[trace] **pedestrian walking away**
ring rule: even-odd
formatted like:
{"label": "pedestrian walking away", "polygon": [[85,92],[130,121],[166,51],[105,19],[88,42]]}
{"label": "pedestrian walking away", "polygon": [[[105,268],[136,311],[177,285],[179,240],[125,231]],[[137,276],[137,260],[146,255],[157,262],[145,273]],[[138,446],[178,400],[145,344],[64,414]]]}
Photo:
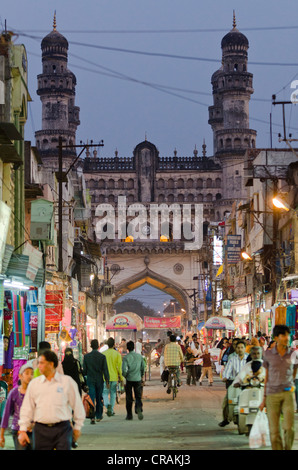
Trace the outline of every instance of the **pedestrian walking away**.
{"label": "pedestrian walking away", "polygon": [[108,350],[104,351],[103,354],[106,357],[109,375],[109,385],[108,387],[106,381],[104,382],[103,397],[104,406],[106,407],[107,411],[107,415],[110,417],[115,415],[114,408],[116,401],[117,387],[118,379],[122,385],[123,384],[122,367],[122,358],[120,353],[114,349],[115,341],[112,337],[107,340]]}
{"label": "pedestrian walking away", "polygon": [[64,374],[69,376],[73,378],[73,380],[77,383],[80,395],[82,396],[82,390],[84,389],[86,390],[87,385],[84,377],[82,368],[80,363],[79,360],[74,357],[72,348],[66,348],[65,351],[65,356],[63,362],[62,360],[62,365],[64,373]]}
{"label": "pedestrian walking away", "polygon": [[132,420],[133,418],[132,410],[133,402],[133,393],[134,391],[135,403],[135,412],[138,416],[138,419],[142,420],[143,418],[142,388],[142,384],[145,371],[145,367],[143,358],[141,355],[134,352],[134,341],[128,341],[127,346],[128,354],[123,358],[122,367],[122,374],[126,379],[125,391],[126,393],[126,409],[127,413],[126,420]]}
{"label": "pedestrian walking away", "polygon": [[[164,365],[168,368],[173,367],[176,369],[177,385],[179,386],[181,385],[180,374],[180,365],[181,363],[184,359],[181,347],[176,342],[176,335],[172,334],[171,336],[170,334],[170,343],[165,346],[164,353]],[[170,388],[168,388],[167,392],[171,394]]]}
{"label": "pedestrian walking away", "polygon": [[[288,326],[284,325],[275,325],[273,332],[273,338],[276,344],[272,349],[267,349],[264,354],[263,365],[266,370],[264,399],[260,407],[262,411],[266,405],[272,450],[291,450],[293,445],[295,434],[294,420],[295,414],[295,390],[294,381],[296,377],[297,369],[298,365],[295,352],[288,346],[290,338],[290,330]],[[281,415],[283,415],[282,427],[284,432],[284,443],[283,441],[280,428]]]}
{"label": "pedestrian walking away", "polygon": [[[77,385],[73,379],[67,375],[63,375],[57,372],[58,358],[56,354],[50,350],[46,350],[40,355],[38,364],[41,375],[30,382],[27,389],[20,411],[19,428],[20,426],[18,438],[20,444],[24,446],[30,442],[28,432],[33,421],[32,444],[34,450],[71,450],[72,442],[77,442],[80,436],[85,417],[85,413],[84,409]],[[74,425],[70,424],[73,419]]]}
{"label": "pedestrian walking away", "polygon": [[[32,364],[26,363],[20,368],[19,373],[19,379],[20,385],[18,385],[11,390],[8,395],[1,423],[0,440],[0,446],[5,448],[5,439],[4,434],[9,425],[9,420],[12,415],[11,430],[15,448],[15,450],[32,450],[31,442],[24,446],[20,444],[18,440],[19,424],[20,410],[29,384],[33,378],[33,369]],[[31,429],[29,426],[28,431],[28,435],[29,441],[31,441]]]}
{"label": "pedestrian walking away", "polygon": [[91,342],[92,351],[84,356],[83,363],[83,372],[87,379],[87,385],[89,390],[89,394],[92,401],[95,405],[95,418],[91,418],[91,424],[95,424],[95,419],[98,423],[102,420],[103,416],[103,396],[104,381],[105,379],[107,389],[109,386],[109,373],[106,358],[104,354],[98,351],[99,345],[98,340],[94,339]]}

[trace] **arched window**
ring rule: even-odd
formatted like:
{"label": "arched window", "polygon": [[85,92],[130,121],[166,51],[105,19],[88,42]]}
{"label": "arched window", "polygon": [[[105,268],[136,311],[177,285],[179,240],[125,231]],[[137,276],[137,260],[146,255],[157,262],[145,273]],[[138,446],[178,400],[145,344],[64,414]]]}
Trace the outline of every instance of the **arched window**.
{"label": "arched window", "polygon": [[124,180],[123,179],[119,179],[118,182],[117,187],[118,185],[118,189],[124,189]]}
{"label": "arched window", "polygon": [[173,189],[174,187],[174,181],[171,177],[168,181],[167,187],[170,189]]}
{"label": "arched window", "polygon": [[180,201],[180,203],[184,202],[184,195],[183,194],[179,194],[177,199],[179,203]]}
{"label": "arched window", "polygon": [[173,194],[169,194],[167,199],[169,203],[175,202],[174,201],[174,195]]}
{"label": "arched window", "polygon": [[216,178],[215,183],[216,188],[220,188],[221,186],[221,179],[220,178]]}
{"label": "arched window", "polygon": [[212,179],[210,178],[208,178],[206,182],[206,187],[208,188],[212,188]]}
{"label": "arched window", "polygon": [[108,184],[108,189],[114,189],[115,187],[115,181],[113,179],[109,179]]}
{"label": "arched window", "polygon": [[217,193],[216,196],[216,200],[220,200],[222,197],[223,196],[219,193]]}
{"label": "arched window", "polygon": [[197,181],[197,188],[200,189],[198,188],[203,188],[203,179],[199,178]]}
{"label": "arched window", "polygon": [[98,188],[101,189],[105,189],[105,183],[104,179],[100,179],[98,182]]}
{"label": "arched window", "polygon": [[197,197],[197,202],[203,202],[203,198],[204,200],[203,195],[204,194],[198,194]]}
{"label": "arched window", "polygon": [[187,181],[187,187],[188,189],[192,189],[193,187],[193,183],[194,183],[193,179],[189,178]]}
{"label": "arched window", "polygon": [[177,188],[179,189],[183,189],[184,187],[184,180],[181,178],[179,178],[177,182]]}
{"label": "arched window", "polygon": [[234,148],[240,148],[241,146],[241,139],[239,138],[235,138],[234,141]]}
{"label": "arched window", "polygon": [[213,198],[212,194],[210,193],[208,193],[206,197],[206,201],[209,202],[211,202]]}
{"label": "arched window", "polygon": [[165,185],[165,183],[164,178],[163,180],[162,178],[158,180],[157,185],[158,189],[164,189]]}
{"label": "arched window", "polygon": [[165,201],[165,197],[164,194],[159,194],[158,199],[158,203],[162,203]]}
{"label": "arched window", "polygon": [[134,187],[134,180],[131,178],[130,178],[127,183],[127,189],[133,189]]}

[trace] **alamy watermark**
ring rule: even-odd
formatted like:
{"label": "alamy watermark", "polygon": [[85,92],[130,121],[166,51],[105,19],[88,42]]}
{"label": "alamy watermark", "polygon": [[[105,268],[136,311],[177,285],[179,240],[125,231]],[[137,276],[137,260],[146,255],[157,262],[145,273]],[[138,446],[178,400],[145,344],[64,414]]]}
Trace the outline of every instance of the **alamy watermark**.
{"label": "alamy watermark", "polygon": [[298,89],[297,91],[298,84],[298,80],[295,80],[291,82],[291,88],[294,89],[295,89],[291,94],[291,98],[290,98],[292,103],[294,104],[298,104]]}
{"label": "alamy watermark", "polygon": [[176,241],[185,241],[184,250],[197,250],[201,248],[203,243],[203,204],[178,204],[174,203],[170,205],[163,204],[150,203],[148,207],[140,203],[135,203],[127,206],[126,197],[119,195],[117,209],[111,204],[104,203],[100,204],[96,207],[95,216],[101,218],[97,221],[95,230],[97,238],[101,240],[114,240],[125,239],[130,236],[133,241],[142,240],[160,240],[162,236],[165,239]]}

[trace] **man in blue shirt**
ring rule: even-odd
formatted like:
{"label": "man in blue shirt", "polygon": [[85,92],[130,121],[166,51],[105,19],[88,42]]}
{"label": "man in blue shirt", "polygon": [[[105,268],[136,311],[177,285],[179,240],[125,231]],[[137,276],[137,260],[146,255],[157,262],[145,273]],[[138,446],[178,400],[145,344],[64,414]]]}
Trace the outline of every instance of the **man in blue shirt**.
{"label": "man in blue shirt", "polygon": [[[98,351],[99,345],[98,340],[95,339],[91,341],[91,345],[92,351],[84,356],[83,365],[83,372],[84,376],[87,376],[87,383],[89,390],[90,397],[93,402],[96,406],[96,411],[95,415],[98,422],[102,420],[103,411],[102,394],[103,394],[104,380],[105,378],[107,389],[109,386],[109,374],[106,357]],[[95,424],[95,419],[91,419],[91,424]]]}
{"label": "man in blue shirt", "polygon": [[132,412],[133,398],[133,391],[134,389],[135,401],[135,411],[141,421],[143,418],[142,391],[142,384],[143,378],[145,371],[145,366],[143,357],[141,355],[134,352],[134,342],[130,340],[127,344],[127,350],[130,352],[123,358],[122,367],[122,374],[126,379],[126,384],[125,388],[126,394],[126,407],[127,413],[126,420],[132,420],[133,418]]}

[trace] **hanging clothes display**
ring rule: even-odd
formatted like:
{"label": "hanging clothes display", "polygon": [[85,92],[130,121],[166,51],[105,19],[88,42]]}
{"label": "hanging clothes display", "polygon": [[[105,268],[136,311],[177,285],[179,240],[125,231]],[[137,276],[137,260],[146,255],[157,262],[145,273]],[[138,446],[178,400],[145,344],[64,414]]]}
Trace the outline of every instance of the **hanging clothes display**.
{"label": "hanging clothes display", "polygon": [[275,325],[285,325],[286,323],[287,307],[285,306],[280,305],[276,307],[275,312]]}

